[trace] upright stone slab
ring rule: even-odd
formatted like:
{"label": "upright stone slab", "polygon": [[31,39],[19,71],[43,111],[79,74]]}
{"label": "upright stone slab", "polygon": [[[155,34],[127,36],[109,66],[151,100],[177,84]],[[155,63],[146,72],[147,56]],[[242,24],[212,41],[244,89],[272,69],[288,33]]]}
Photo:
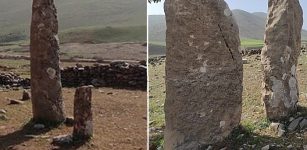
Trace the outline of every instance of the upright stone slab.
{"label": "upright stone slab", "polygon": [[238,126],[241,118],[243,66],[242,63],[242,58],[239,52],[239,47],[240,43],[238,27],[227,4],[222,0],[165,0],[165,8],[167,29],[166,34],[166,91],[165,114],[166,121],[165,140],[165,146],[166,150],[183,150],[190,149],[192,150],[204,148],[207,144],[214,144],[221,141],[230,134],[233,129]]}
{"label": "upright stone slab", "polygon": [[261,58],[264,72],[262,90],[262,99],[265,104],[267,116],[270,120],[280,120],[288,116],[297,109],[297,103],[299,98],[299,94],[296,71],[297,68],[298,58],[300,54],[301,37],[301,33],[303,21],[303,13],[298,0],[269,0],[269,8],[268,17],[265,34],[265,44],[262,51]]}
{"label": "upright stone slab", "polygon": [[73,138],[77,140],[85,140],[90,138],[93,134],[92,112],[91,109],[91,102],[92,94],[91,87],[85,86],[84,86],[76,89],[74,103],[74,121]]}
{"label": "upright stone slab", "polygon": [[64,118],[63,104],[61,88],[61,83],[59,63],[59,50],[58,29],[57,12],[53,0],[33,0],[32,12],[31,35],[30,49],[31,59],[31,90],[33,109],[33,115],[35,120],[45,121],[52,122],[60,122],[64,121],[65,117]]}

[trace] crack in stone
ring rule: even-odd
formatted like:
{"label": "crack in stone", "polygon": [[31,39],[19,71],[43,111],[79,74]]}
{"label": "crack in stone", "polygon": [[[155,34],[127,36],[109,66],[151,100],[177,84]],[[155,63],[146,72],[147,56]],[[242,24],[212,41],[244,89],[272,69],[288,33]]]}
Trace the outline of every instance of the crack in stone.
{"label": "crack in stone", "polygon": [[221,26],[220,25],[219,23],[218,26],[222,35],[222,37],[226,46],[228,49],[229,53],[230,53],[233,60],[235,60],[232,52],[230,47],[229,46],[228,42],[227,42],[222,30]]}

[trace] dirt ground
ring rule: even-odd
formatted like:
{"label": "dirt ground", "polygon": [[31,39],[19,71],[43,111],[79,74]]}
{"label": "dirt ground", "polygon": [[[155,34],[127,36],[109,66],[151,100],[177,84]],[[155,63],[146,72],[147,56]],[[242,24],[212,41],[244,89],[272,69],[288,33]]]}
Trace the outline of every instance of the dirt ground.
{"label": "dirt ground", "polygon": [[[16,99],[20,99],[22,94],[22,90],[14,91],[4,91],[0,92],[0,109],[6,109],[8,120],[0,120],[0,150],[32,150],[36,149],[38,150],[61,149],[65,150],[74,149],[86,150],[90,149],[99,150],[145,150],[147,141],[147,130],[146,95],[146,91],[135,91],[119,89],[105,88],[100,88],[98,89],[93,89],[92,107],[94,124],[94,136],[92,140],[87,143],[80,145],[74,145],[63,147],[59,147],[51,144],[52,137],[65,134],[71,134],[73,128],[63,125],[56,128],[46,128],[37,132],[29,122],[32,116],[31,101],[27,101],[23,104],[17,105],[8,105],[7,98]],[[73,116],[73,100],[75,89],[71,88],[63,88],[63,94],[65,102],[65,111],[67,116]]]}

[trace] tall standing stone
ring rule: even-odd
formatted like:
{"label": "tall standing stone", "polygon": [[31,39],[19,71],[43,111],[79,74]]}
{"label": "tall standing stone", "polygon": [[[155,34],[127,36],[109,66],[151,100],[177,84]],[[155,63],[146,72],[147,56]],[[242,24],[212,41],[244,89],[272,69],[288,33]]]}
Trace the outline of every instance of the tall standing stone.
{"label": "tall standing stone", "polygon": [[31,36],[30,48],[31,60],[31,89],[33,114],[34,120],[53,122],[61,122],[65,120],[63,109],[63,102],[61,88],[61,83],[59,63],[59,50],[58,29],[57,12],[53,0],[33,0],[32,11]]}
{"label": "tall standing stone", "polygon": [[92,94],[91,87],[85,86],[84,86],[76,89],[74,103],[74,124],[73,135],[74,139],[81,140],[86,140],[92,137],[93,133],[93,129],[92,116],[91,104]]}
{"label": "tall standing stone", "polygon": [[267,116],[270,120],[279,120],[283,119],[296,111],[299,94],[296,71],[297,69],[298,58],[300,54],[301,37],[301,33],[303,21],[303,13],[298,0],[269,0],[269,8],[268,17],[265,34],[265,44],[263,48],[261,56],[264,74],[262,89],[262,99],[265,104]]}
{"label": "tall standing stone", "polygon": [[165,146],[166,150],[173,150],[200,149],[209,144],[214,144],[221,141],[230,134],[233,129],[238,126],[240,121],[242,108],[242,89],[243,71],[242,58],[239,52],[239,47],[240,43],[238,27],[227,4],[222,0],[166,0],[164,5],[165,9],[167,29],[166,34],[166,91],[165,114],[166,121],[165,140]]}

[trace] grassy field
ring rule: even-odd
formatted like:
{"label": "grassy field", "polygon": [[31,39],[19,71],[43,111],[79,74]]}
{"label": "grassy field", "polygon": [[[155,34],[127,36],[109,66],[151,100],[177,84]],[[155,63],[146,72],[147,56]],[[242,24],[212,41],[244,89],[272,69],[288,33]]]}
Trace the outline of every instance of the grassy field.
{"label": "grassy field", "polygon": [[[149,53],[150,57],[160,56],[161,55],[165,55],[165,42],[154,41],[150,41],[152,42],[149,42]],[[263,46],[263,42],[262,40],[250,39],[242,39],[241,42],[241,46],[244,48],[262,48]]]}
{"label": "grassy field", "polygon": [[250,39],[242,39],[241,42],[241,46],[243,46],[245,48],[262,48],[264,43],[263,42],[262,40]]}
{"label": "grassy field", "polygon": [[146,36],[147,32],[146,30],[146,26],[133,26],[129,27],[91,27],[75,28],[67,30],[62,31],[59,35],[60,41],[62,43],[100,43],[121,42],[145,42],[146,40]]}
{"label": "grassy field", "polygon": [[[243,110],[241,124],[246,132],[237,132],[235,136],[230,139],[229,145],[238,148],[250,149],[243,145],[256,145],[255,149],[260,149],[265,145],[274,143],[283,147],[282,149],[287,149],[286,147],[291,144],[297,148],[307,144],[307,132],[293,134],[289,134],[284,137],[279,138],[276,133],[269,129],[270,122],[266,120],[264,106],[261,100],[261,84],[262,76],[260,60],[260,56],[251,56],[247,58],[249,63],[244,65],[244,78],[243,82],[244,86],[243,97]],[[163,131],[165,122],[164,121],[164,112],[163,110],[165,98],[165,85],[164,81],[165,77],[165,62],[161,62],[155,65],[149,64],[149,79],[150,83],[149,92],[150,98],[149,102],[150,130],[151,139],[152,144],[160,146],[163,144]],[[300,113],[307,116],[307,69],[307,55],[301,55],[299,59],[298,76],[300,91],[300,98],[299,105],[302,107],[299,109]]]}

